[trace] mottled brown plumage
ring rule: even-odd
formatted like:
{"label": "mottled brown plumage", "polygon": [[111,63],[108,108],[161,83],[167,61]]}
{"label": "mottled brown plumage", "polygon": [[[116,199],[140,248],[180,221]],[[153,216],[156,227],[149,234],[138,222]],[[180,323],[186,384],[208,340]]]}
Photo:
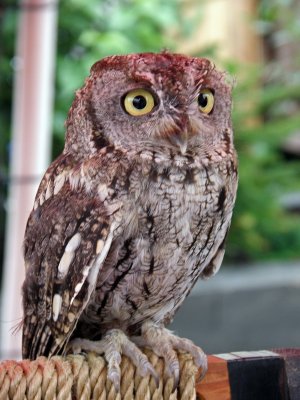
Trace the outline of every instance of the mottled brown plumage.
{"label": "mottled brown plumage", "polygon": [[230,223],[237,187],[237,164],[233,141],[231,121],[231,88],[223,75],[207,60],[164,52],[159,54],[142,54],[108,57],[94,64],[83,88],[78,91],[69,113],[64,151],[49,167],[40,185],[26,231],[24,245],[26,276],[23,288],[24,322],[23,335],[23,356],[31,358],[64,352],[69,341],[73,339],[71,349],[95,349],[104,353],[110,364],[109,377],[118,385],[118,354],[122,352],[129,355],[140,367],[141,373],[154,373],[149,363],[137,346],[148,346],[168,360],[170,372],[178,379],[178,364],[173,349],[183,349],[191,352],[199,364],[204,363],[203,353],[189,341],[178,338],[165,329],[199,277],[206,278],[216,273],[220,267],[224,253],[224,243]]}

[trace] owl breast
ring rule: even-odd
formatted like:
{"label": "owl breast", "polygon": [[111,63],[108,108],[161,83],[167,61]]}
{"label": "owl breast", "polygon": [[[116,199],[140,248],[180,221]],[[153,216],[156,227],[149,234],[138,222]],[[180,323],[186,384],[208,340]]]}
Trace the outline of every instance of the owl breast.
{"label": "owl breast", "polygon": [[82,316],[80,321],[88,321],[90,329],[92,323],[104,330],[117,327],[129,332],[137,332],[141,324],[148,319],[158,323],[168,323],[191,289],[202,272],[208,269],[223,243],[230,223],[236,183],[233,173],[228,175],[228,170],[233,169],[232,160],[229,158],[221,163],[212,163],[208,167],[188,165],[181,167],[167,167],[159,164],[140,166],[131,172],[129,190],[130,196],[126,195],[124,218],[121,225],[127,227],[117,236],[99,277],[95,294]]}

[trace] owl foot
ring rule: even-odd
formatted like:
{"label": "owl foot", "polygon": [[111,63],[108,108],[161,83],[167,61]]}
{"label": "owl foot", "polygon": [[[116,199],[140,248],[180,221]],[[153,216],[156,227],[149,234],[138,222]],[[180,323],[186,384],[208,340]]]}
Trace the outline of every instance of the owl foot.
{"label": "owl foot", "polygon": [[180,369],[178,357],[175,350],[186,352],[191,354],[197,367],[201,369],[201,374],[199,380],[203,378],[207,370],[207,359],[205,354],[202,349],[195,345],[191,340],[178,337],[168,330],[149,323],[143,325],[142,330],[142,335],[131,339],[140,347],[148,347],[156,354],[164,359],[166,371],[169,376],[173,377],[174,381],[174,389],[178,386]]}
{"label": "owl foot", "polygon": [[82,351],[92,351],[98,354],[103,354],[108,364],[108,369],[107,376],[113,383],[115,388],[118,392],[120,391],[121,369],[120,371],[121,355],[124,354],[129,358],[138,369],[140,375],[145,376],[148,374],[152,375],[158,387],[159,378],[155,370],[144,353],[131,341],[127,337],[124,332],[118,329],[113,329],[108,331],[100,341],[94,341],[86,339],[82,339],[78,338],[71,341],[69,346],[74,353],[79,353]]}

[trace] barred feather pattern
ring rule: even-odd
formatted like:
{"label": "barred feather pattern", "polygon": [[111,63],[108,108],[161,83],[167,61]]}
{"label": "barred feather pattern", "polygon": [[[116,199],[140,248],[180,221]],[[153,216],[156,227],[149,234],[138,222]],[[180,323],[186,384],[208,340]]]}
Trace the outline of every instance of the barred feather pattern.
{"label": "barred feather pattern", "polygon": [[[231,87],[223,73],[218,72],[208,60],[163,52],[109,57],[96,64],[82,89],[78,91],[68,117],[66,141],[63,153],[52,163],[41,182],[27,226],[24,243],[26,277],[23,287],[23,357],[33,359],[40,355],[62,354],[71,338],[100,339],[109,329],[120,329],[129,336],[140,334],[143,324],[148,321],[165,327],[171,320],[199,277],[206,279],[218,272],[224,255],[225,241],[230,225],[237,188],[237,159],[233,144],[231,121]],[[127,92],[140,87],[149,90],[155,98],[155,108],[145,116],[133,117],[124,111],[123,99]],[[200,113],[195,95],[202,87],[211,89],[215,100],[213,111],[209,114]]]}

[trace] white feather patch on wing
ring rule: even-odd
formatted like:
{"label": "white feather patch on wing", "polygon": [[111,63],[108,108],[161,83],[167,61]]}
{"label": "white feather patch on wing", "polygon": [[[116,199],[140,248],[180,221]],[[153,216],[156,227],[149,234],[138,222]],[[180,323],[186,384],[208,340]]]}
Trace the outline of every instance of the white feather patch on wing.
{"label": "white feather patch on wing", "polygon": [[88,279],[89,285],[88,294],[88,298],[89,298],[96,284],[97,279],[100,267],[104,261],[106,257],[111,246],[114,230],[116,226],[116,224],[112,224],[111,228],[104,245],[102,250],[96,259],[91,269],[87,279]]}
{"label": "white feather patch on wing", "polygon": [[87,277],[92,266],[93,265],[87,265],[89,266],[85,266],[82,273],[82,278],[80,282],[75,286],[74,294],[70,302],[70,304],[71,306],[73,302],[80,291]]}
{"label": "white feather patch on wing", "polygon": [[96,254],[99,254],[103,249],[105,242],[101,239],[100,238],[97,242],[96,249]]}
{"label": "white feather patch on wing", "polygon": [[81,240],[81,235],[78,231],[70,240],[67,245],[65,249],[68,252],[73,252],[77,249],[80,244]]}
{"label": "white feather patch on wing", "polygon": [[61,309],[62,303],[62,299],[61,295],[57,294],[55,294],[53,298],[52,308],[53,316],[53,320],[56,321],[57,321],[58,317],[59,314]]}
{"label": "white feather patch on wing", "polygon": [[54,181],[54,195],[56,195],[62,188],[65,182],[67,172],[63,172],[57,176],[56,177]]}
{"label": "white feather patch on wing", "polygon": [[49,181],[47,187],[45,196],[45,200],[47,200],[52,196],[51,181]]}
{"label": "white feather patch on wing", "polygon": [[80,291],[87,278],[89,284],[87,297],[86,301],[87,303],[95,286],[100,268],[106,257],[110,248],[113,239],[113,235],[115,227],[115,224],[112,224],[110,231],[105,241],[102,249],[98,256],[95,258],[93,263],[89,266],[84,267],[82,279],[75,287],[75,291],[73,296],[70,302],[70,307]]}
{"label": "white feather patch on wing", "polygon": [[61,259],[60,260],[58,267],[58,278],[61,279],[65,277],[68,271],[75,254],[76,249],[79,247],[81,241],[81,237],[80,233],[76,233],[70,240],[67,245],[65,249],[65,251]]}

